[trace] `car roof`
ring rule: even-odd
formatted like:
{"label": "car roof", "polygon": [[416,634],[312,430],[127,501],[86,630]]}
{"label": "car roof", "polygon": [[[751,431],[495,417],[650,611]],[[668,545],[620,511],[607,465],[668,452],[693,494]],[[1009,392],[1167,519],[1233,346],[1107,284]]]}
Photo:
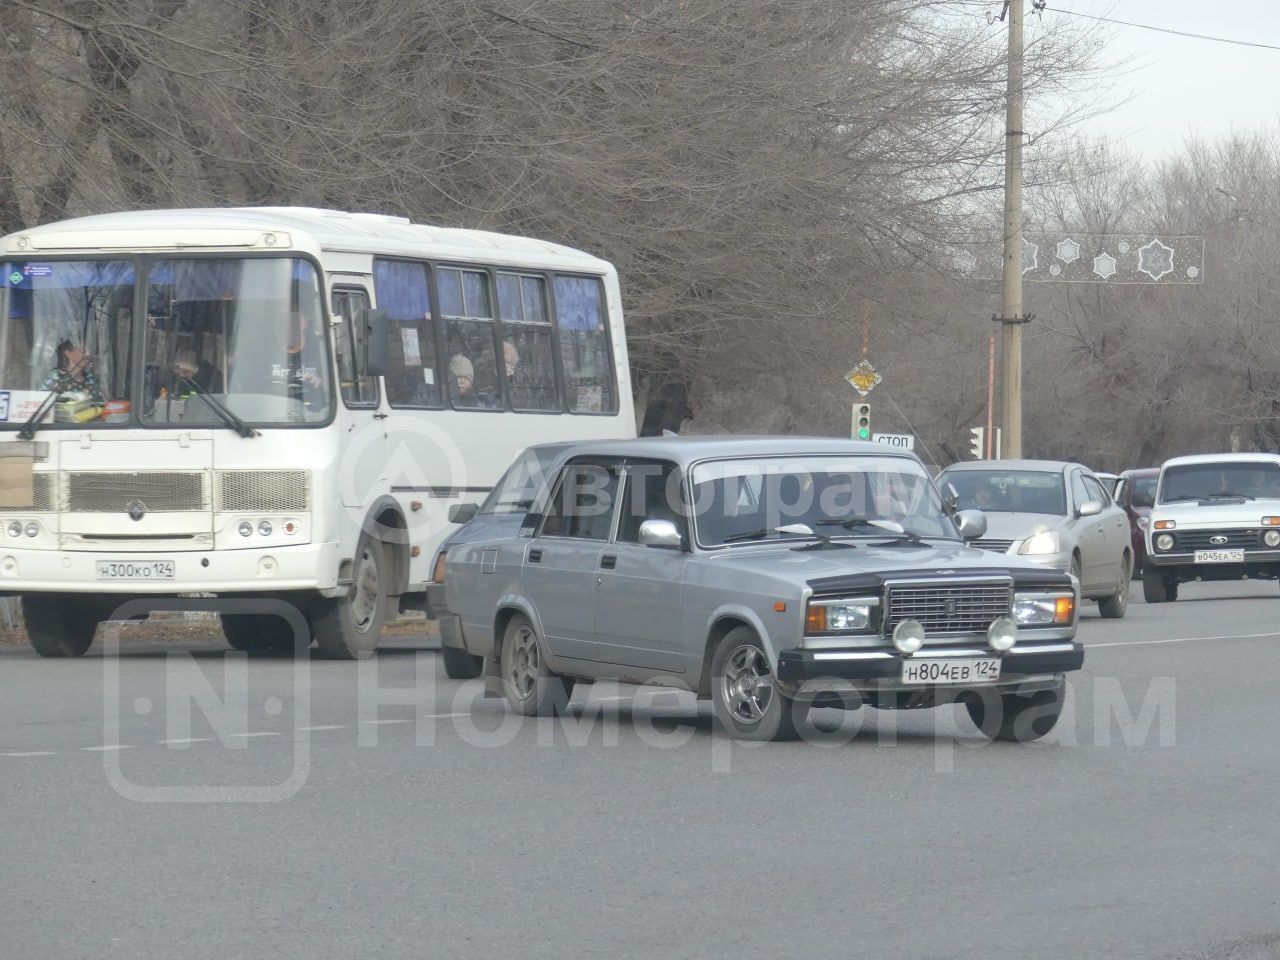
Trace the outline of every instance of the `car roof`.
{"label": "car roof", "polygon": [[669,436],[610,441],[592,441],[575,444],[562,456],[566,459],[583,456],[662,459],[685,465],[705,460],[745,457],[827,455],[894,456],[920,463],[914,453],[875,442],[826,437],[791,437],[732,435],[728,436]]}
{"label": "car roof", "polygon": [[1079,467],[1089,472],[1088,468],[1075,462],[1025,459],[1017,460],[978,460],[957,462],[945,468],[944,472],[984,470],[1063,472],[1070,468]]}
{"label": "car roof", "polygon": [[1192,455],[1168,459],[1160,469],[1166,469],[1173,466],[1183,466],[1224,463],[1262,463],[1280,465],[1280,455],[1258,452],[1250,453],[1227,453]]}
{"label": "car roof", "polygon": [[1127,478],[1142,478],[1146,477],[1157,476],[1160,471],[1160,467],[1149,467],[1147,468],[1136,468],[1128,469],[1122,472],[1121,476]]}

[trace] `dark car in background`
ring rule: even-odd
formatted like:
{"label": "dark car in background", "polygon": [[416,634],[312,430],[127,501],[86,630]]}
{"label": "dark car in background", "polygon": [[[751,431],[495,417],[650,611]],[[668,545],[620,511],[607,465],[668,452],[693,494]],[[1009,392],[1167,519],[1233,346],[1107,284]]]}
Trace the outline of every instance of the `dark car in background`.
{"label": "dark car in background", "polygon": [[1158,467],[1123,470],[1115,494],[1116,502],[1125,512],[1129,519],[1134,559],[1134,578],[1140,578],[1146,561],[1146,529],[1154,502],[1160,471]]}

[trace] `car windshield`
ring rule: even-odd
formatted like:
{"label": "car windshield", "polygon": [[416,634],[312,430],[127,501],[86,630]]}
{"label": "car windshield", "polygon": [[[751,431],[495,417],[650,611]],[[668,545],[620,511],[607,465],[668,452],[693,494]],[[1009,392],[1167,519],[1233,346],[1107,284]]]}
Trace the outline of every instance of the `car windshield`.
{"label": "car windshield", "polygon": [[1131,504],[1135,507],[1142,507],[1149,508],[1154,505],[1158,476],[1150,476],[1139,478],[1131,478],[1130,482],[1132,491],[1131,496]]}
{"label": "car windshield", "polygon": [[530,448],[524,451],[506,472],[482,504],[478,512],[483,515],[526,513],[551,478],[549,472],[558,455],[566,449],[565,444]]}
{"label": "car windshield", "polygon": [[147,293],[143,421],[152,424],[217,424],[223,421],[216,408],[219,404],[246,421],[257,423],[316,423],[328,420],[333,396],[317,276],[308,260],[282,258],[215,258],[160,260],[150,265]]}
{"label": "car windshield", "polygon": [[1280,465],[1264,462],[1233,462],[1229,463],[1208,463],[1169,467],[1164,472],[1159,494],[1160,503],[1236,498],[1241,497],[1255,499],[1261,498],[1280,499]]}
{"label": "car windshield", "polygon": [[1060,472],[1037,471],[978,470],[957,470],[943,474],[940,483],[944,490],[950,485],[958,495],[958,508],[963,509],[977,509],[986,512],[1029,513],[1064,516],[1066,512],[1063,476]]}
{"label": "car windshield", "polygon": [[855,457],[802,457],[713,461],[697,465],[692,474],[692,508],[699,544],[714,547],[729,543],[777,539],[777,527],[804,523],[822,536],[844,538],[885,537],[893,534],[866,521],[890,521],[920,536],[959,539],[954,523],[944,514],[938,492],[918,463],[904,458],[867,456]]}
{"label": "car windshield", "polygon": [[112,421],[123,411],[127,420],[132,365],[130,356],[135,295],[135,269],[132,262],[117,260],[38,261],[7,261],[3,267],[4,284],[0,291],[0,424],[14,429],[25,423],[53,393],[60,402],[46,411],[43,421],[78,423]]}

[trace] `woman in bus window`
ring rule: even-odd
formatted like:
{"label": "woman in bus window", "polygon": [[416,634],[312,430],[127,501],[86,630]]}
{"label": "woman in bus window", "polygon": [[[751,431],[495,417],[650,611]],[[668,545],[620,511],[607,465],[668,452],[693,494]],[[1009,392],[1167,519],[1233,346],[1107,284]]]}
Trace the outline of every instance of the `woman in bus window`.
{"label": "woman in bus window", "polygon": [[86,393],[94,404],[101,405],[106,401],[92,369],[92,357],[86,354],[82,347],[69,339],[64,339],[56,346],[56,366],[43,380],[40,389],[48,391],[56,391],[59,396],[74,393]]}

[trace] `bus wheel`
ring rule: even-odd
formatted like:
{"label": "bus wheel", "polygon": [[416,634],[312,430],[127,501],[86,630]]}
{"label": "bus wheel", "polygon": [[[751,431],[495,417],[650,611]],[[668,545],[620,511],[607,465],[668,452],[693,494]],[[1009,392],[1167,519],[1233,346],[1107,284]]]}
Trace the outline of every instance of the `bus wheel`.
{"label": "bus wheel", "polygon": [[39,655],[46,657],[74,657],[83,655],[91,646],[98,623],[98,604],[87,602],[88,598],[57,594],[39,595],[22,595],[21,604],[23,619],[30,644]]}
{"label": "bus wheel", "polygon": [[365,659],[373,654],[380,638],[386,614],[387,598],[384,591],[391,581],[391,570],[388,564],[386,546],[379,540],[364,535],[360,541],[352,567],[352,584],[346,597],[320,600],[312,609],[311,626],[321,655],[335,659]]}

